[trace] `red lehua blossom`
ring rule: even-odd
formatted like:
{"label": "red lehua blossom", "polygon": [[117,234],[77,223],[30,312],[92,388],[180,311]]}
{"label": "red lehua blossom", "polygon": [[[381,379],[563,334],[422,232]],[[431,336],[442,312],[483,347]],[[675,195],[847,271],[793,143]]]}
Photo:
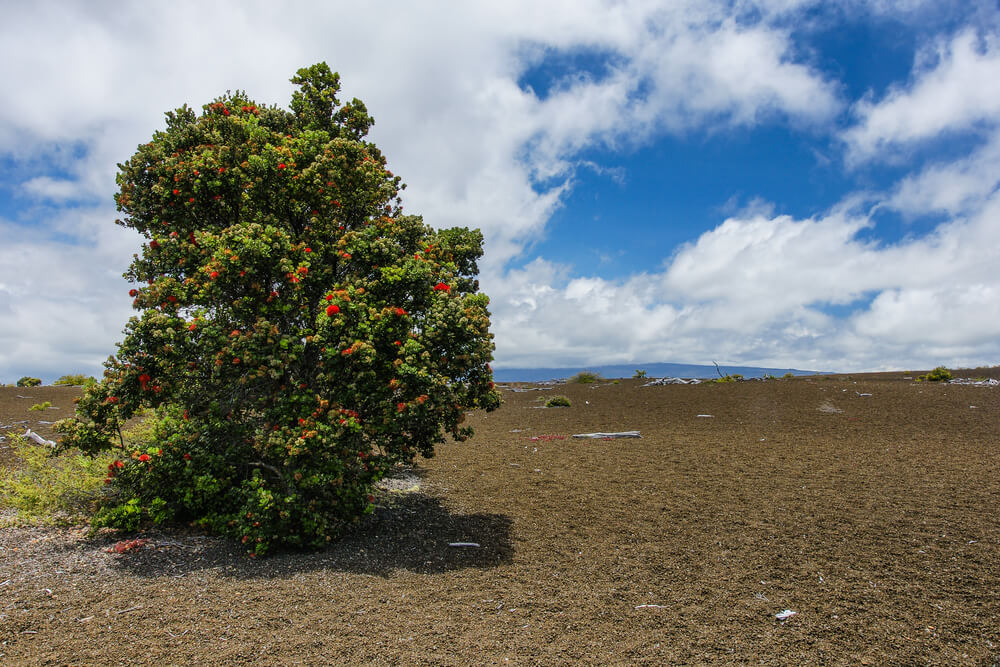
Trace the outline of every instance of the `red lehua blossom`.
{"label": "red lehua blossom", "polygon": [[406,315],[406,311],[403,308],[397,307],[394,309],[394,313],[398,316],[402,316]]}
{"label": "red lehua blossom", "polygon": [[279,163],[278,168],[279,169],[285,169],[286,167],[285,163]]}
{"label": "red lehua blossom", "polygon": [[432,288],[436,291],[444,291],[449,292],[450,290],[450,286],[442,282],[440,282]]}
{"label": "red lehua blossom", "polygon": [[308,267],[303,266],[298,268],[298,273],[305,275],[308,273]]}
{"label": "red lehua blossom", "polygon": [[107,402],[113,404],[119,402],[119,397],[115,396],[110,396],[107,398]]}
{"label": "red lehua blossom", "polygon": [[149,455],[144,453],[137,458],[141,462],[146,462],[150,460],[150,456]]}
{"label": "red lehua blossom", "polygon": [[376,498],[372,495],[370,493],[367,497],[368,504],[369,503],[374,503],[375,499]]}
{"label": "red lehua blossom", "polygon": [[304,250],[305,253],[311,253],[311,248],[307,247]]}
{"label": "red lehua blossom", "polygon": [[223,167],[219,167],[218,169],[218,173],[221,174],[225,172],[225,168]]}
{"label": "red lehua blossom", "polygon": [[124,463],[120,460],[115,460],[112,465],[116,468],[120,469],[124,467]]}
{"label": "red lehua blossom", "polygon": [[189,327],[188,327],[190,331],[194,331],[196,329],[197,325],[195,322],[192,322]]}
{"label": "red lehua blossom", "polygon": [[171,295],[167,297],[169,302],[173,303],[177,301],[177,297],[173,295]]}
{"label": "red lehua blossom", "polygon": [[133,297],[137,296],[138,292],[136,289],[131,289],[129,292],[129,296]]}
{"label": "red lehua blossom", "polygon": [[195,200],[194,196],[189,198],[189,203],[193,203]]}
{"label": "red lehua blossom", "polygon": [[404,411],[406,408],[406,403],[400,402],[401,403],[397,403],[397,411],[400,412]]}
{"label": "red lehua blossom", "polygon": [[325,298],[326,301],[331,301],[334,299],[334,295],[332,294],[327,294]]}
{"label": "red lehua blossom", "polygon": [[233,359],[232,363],[235,365],[239,365],[241,362],[240,358],[237,357]]}
{"label": "red lehua blossom", "polygon": [[214,279],[218,278],[219,274],[219,272],[217,271],[212,271],[210,274],[210,278],[213,279]]}
{"label": "red lehua blossom", "polygon": [[401,344],[402,344],[400,340],[395,340],[394,343],[395,346],[401,346]]}
{"label": "red lehua blossom", "polygon": [[177,195],[180,193],[179,189],[173,189],[172,194]]}
{"label": "red lehua blossom", "polygon": [[327,317],[332,316],[340,311],[339,306],[332,304],[327,307],[326,311]]}
{"label": "red lehua blossom", "polygon": [[155,240],[150,241],[149,245],[151,249],[156,249],[159,247],[159,243],[154,239]]}
{"label": "red lehua blossom", "polygon": [[147,374],[141,374],[138,379],[139,379],[140,384],[144,385],[145,386],[151,379],[151,377]]}
{"label": "red lehua blossom", "polygon": [[188,452],[183,455],[183,459],[187,461],[191,460],[191,456]]}

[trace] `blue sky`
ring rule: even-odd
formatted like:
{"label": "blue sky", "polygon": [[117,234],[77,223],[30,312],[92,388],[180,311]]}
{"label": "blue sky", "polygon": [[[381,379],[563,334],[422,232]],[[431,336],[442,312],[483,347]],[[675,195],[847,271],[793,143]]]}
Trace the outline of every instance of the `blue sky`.
{"label": "blue sky", "polygon": [[131,312],[122,273],[141,240],[114,224],[114,167],[163,124],[162,112],[185,103],[198,107],[228,89],[245,89],[260,102],[287,105],[294,70],[323,59],[342,74],[344,96],[364,99],[376,121],[372,136],[408,185],[403,205],[435,226],[479,226],[487,238],[480,283],[492,299],[497,367],[669,362],[736,364],[852,371],[1000,363],[1000,78],[1000,11],[995,3],[868,0],[597,1],[509,2],[498,3],[378,3],[374,8],[353,3],[180,2],[157,8],[144,3],[26,3],[0,8],[3,107],[0,111],[0,383],[31,373],[49,380],[69,371],[98,374]]}

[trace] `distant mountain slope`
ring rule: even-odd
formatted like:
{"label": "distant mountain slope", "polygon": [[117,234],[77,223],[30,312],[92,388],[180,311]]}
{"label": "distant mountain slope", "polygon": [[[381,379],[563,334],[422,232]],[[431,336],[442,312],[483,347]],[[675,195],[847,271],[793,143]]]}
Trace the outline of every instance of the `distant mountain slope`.
{"label": "distant mountain slope", "polygon": [[[583,370],[595,372],[606,378],[625,378],[632,377],[637,369],[646,371],[647,377],[653,378],[666,377],[705,378],[714,378],[719,376],[714,365],[679,364],[675,363],[647,363],[645,364],[630,364],[570,367],[562,368],[500,368],[494,370],[494,379],[499,382],[534,382],[568,378]],[[768,373],[779,377],[789,372],[795,375],[809,375],[818,373],[813,371],[783,368],[769,368],[719,365],[724,374],[741,374],[745,377],[761,377]]]}

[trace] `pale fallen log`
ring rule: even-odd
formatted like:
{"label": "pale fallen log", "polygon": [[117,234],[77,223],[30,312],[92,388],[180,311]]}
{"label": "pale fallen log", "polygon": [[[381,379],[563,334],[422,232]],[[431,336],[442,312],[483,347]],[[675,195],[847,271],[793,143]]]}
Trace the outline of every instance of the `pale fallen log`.
{"label": "pale fallen log", "polygon": [[449,543],[448,547],[459,548],[479,548],[481,544],[473,542],[452,542],[454,543]]}
{"label": "pale fallen log", "polygon": [[38,434],[34,432],[27,428],[23,436],[30,439],[36,443],[40,445],[47,445],[53,448],[57,447],[56,446],[56,442],[44,438]]}
{"label": "pale fallen log", "polygon": [[602,432],[590,433],[574,434],[572,438],[606,439],[625,438],[641,438],[640,431],[626,431],[624,432]]}

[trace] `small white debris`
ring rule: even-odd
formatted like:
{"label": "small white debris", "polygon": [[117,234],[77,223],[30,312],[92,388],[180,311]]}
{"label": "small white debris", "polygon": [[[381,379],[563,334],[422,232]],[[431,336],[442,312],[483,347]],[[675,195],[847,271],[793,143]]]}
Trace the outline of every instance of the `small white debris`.
{"label": "small white debris", "polygon": [[798,613],[789,609],[787,609],[775,615],[776,619],[783,621],[791,617],[792,616]]}
{"label": "small white debris", "polygon": [[23,435],[40,445],[47,445],[53,448],[57,447],[56,446],[56,442],[49,440],[43,438],[43,437],[27,428]]}
{"label": "small white debris", "polygon": [[870,393],[866,393],[854,392],[860,397],[870,397],[874,394]]}
{"label": "small white debris", "polygon": [[707,414],[698,414],[697,417],[700,418],[713,418],[714,416],[715,415]]}
{"label": "small white debris", "polygon": [[662,609],[669,608],[665,605],[651,604],[643,604],[635,606],[635,609],[651,608],[658,609]]}
{"label": "small white debris", "polygon": [[479,548],[481,544],[473,542],[453,542],[448,544],[449,547],[456,548]]}
{"label": "small white debris", "polygon": [[621,438],[641,438],[640,431],[626,431],[624,432],[600,432],[576,434],[572,435],[573,438],[608,439]]}

